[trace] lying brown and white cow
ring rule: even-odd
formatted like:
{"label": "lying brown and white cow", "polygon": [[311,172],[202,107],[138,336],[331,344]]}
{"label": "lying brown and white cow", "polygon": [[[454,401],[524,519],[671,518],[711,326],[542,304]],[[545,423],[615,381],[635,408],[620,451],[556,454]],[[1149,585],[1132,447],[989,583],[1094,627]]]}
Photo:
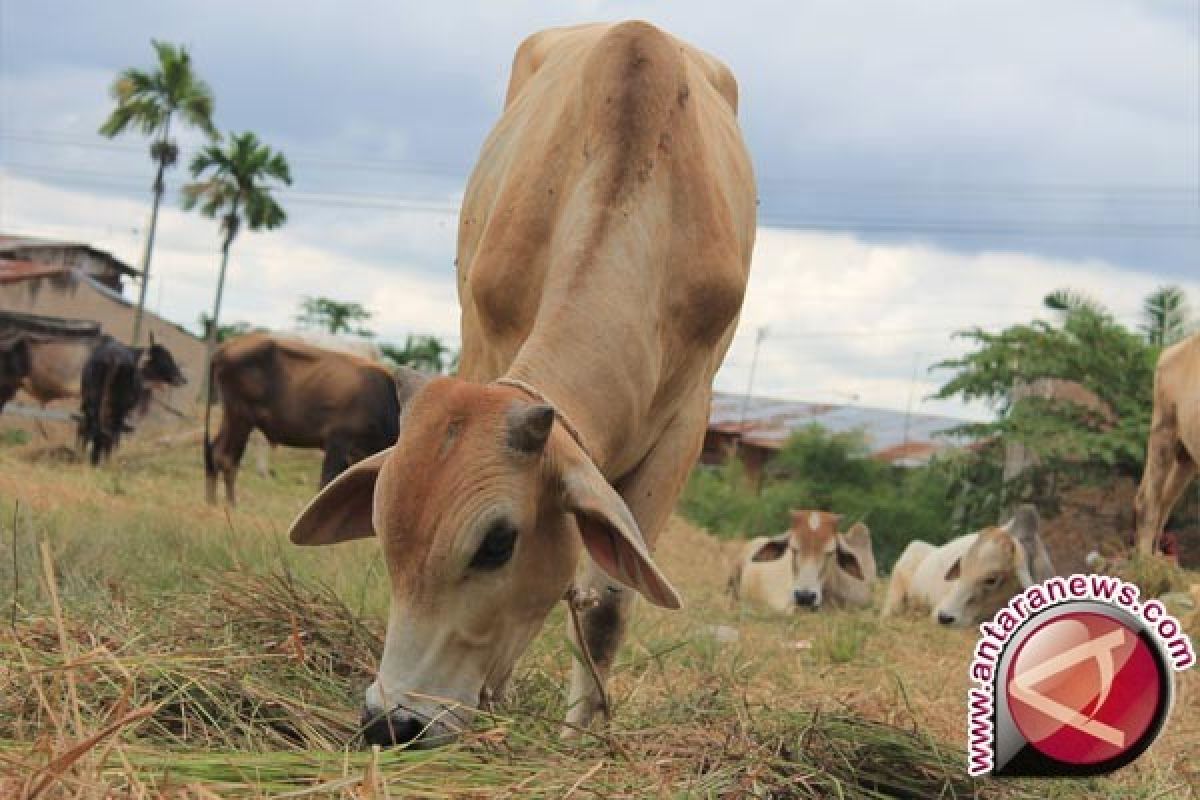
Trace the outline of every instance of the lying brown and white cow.
{"label": "lying brown and white cow", "polygon": [[959,537],[939,547],[915,539],[908,545],[894,566],[882,613],[885,618],[907,609],[929,611],[931,618],[944,625],[967,627],[991,617],[1017,593],[1054,576],[1055,572],[1039,533],[1040,519],[1033,505],[1022,505],[1008,523]]}
{"label": "lying brown and white cow", "polygon": [[394,444],[398,430],[399,402],[393,377],[382,367],[349,354],[322,349],[291,338],[253,332],[226,342],[213,355],[211,380],[219,392],[223,410],[220,431],[210,443],[206,416],[204,448],[207,500],[215,504],[218,475],[224,476],[227,503],[234,504],[237,472],[251,431],[260,430],[269,443],[324,450],[320,482],[322,487],[350,465]]}
{"label": "lying brown and white cow", "polygon": [[1154,376],[1153,407],[1144,474],[1135,499],[1136,534],[1138,551],[1147,555],[1154,551],[1173,508],[1197,473],[1200,462],[1200,332],[1162,351]]}
{"label": "lying brown and white cow", "polygon": [[792,510],[792,528],[776,538],[758,537],[747,544],[730,580],[730,588],[735,599],[760,604],[781,612],[804,608],[816,610],[826,604],[836,607],[852,608],[869,606],[877,576],[869,529],[860,521],[843,534],[836,531],[840,516],[829,512]]}
{"label": "lying brown and white cow", "polygon": [[550,29],[527,39],[516,53],[504,113],[487,140],[466,191],[459,227],[458,279],[463,341],[459,377],[430,379],[406,404],[396,446],[353,467],[323,490],[295,521],[290,536],[298,544],[327,544],[378,533],[391,579],[392,600],[384,652],[376,681],[367,689],[368,741],[444,740],[470,719],[479,703],[502,692],[516,663],[554,605],[573,587],[595,592],[599,604],[582,613],[585,648],[595,660],[598,682],[580,662],[573,665],[565,734],[587,725],[604,706],[604,684],[626,629],[635,592],[659,607],[678,608],[681,599],[649,555],[703,443],[713,378],[732,337],[746,285],[755,231],[756,187],[736,119],[737,85],[726,66],[646,22]]}

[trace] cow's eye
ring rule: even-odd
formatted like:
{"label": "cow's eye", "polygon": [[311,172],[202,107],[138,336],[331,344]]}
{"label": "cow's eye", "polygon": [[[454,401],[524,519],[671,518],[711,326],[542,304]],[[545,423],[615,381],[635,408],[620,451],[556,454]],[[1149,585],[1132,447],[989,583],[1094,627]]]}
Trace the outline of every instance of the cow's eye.
{"label": "cow's eye", "polygon": [[986,579],[985,586],[990,589],[995,587],[999,585],[1003,577],[999,575],[994,575]]}
{"label": "cow's eye", "polygon": [[489,529],[470,563],[471,568],[486,570],[491,570],[499,568],[508,562],[512,557],[517,533],[516,529],[506,522],[495,522]]}

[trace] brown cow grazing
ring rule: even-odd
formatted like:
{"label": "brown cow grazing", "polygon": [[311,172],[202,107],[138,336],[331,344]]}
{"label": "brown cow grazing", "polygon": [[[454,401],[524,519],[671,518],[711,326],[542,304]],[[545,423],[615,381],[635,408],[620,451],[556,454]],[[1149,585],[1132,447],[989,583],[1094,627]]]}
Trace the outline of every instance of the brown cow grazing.
{"label": "brown cow grazing", "polygon": [[755,229],[756,197],[752,169],[736,121],[737,86],[729,70],[713,58],[645,22],[552,29],[529,37],[517,50],[503,115],[488,138],[468,184],[460,219],[457,261],[463,344],[459,377],[434,379],[417,388],[405,407],[397,445],[354,466],[323,490],[295,520],[290,537],[300,545],[328,544],[378,533],[391,579],[392,599],[384,651],[376,680],[366,691],[367,741],[437,743],[455,736],[480,704],[502,695],[517,661],[558,600],[594,596],[596,604],[582,612],[583,646],[597,670],[574,663],[568,699],[567,736],[607,709],[604,685],[625,631],[636,592],[661,607],[678,608],[680,599],[649,554],[703,445],[713,378],[733,335],[749,272]]}
{"label": "brown cow grazing", "polygon": [[1144,474],[1135,499],[1137,550],[1144,554],[1152,553],[1158,543],[1171,511],[1195,475],[1200,458],[1200,332],[1164,350],[1159,357],[1154,379],[1153,408]]}
{"label": "brown cow grazing", "polygon": [[271,444],[325,450],[320,482],[323,486],[351,465],[395,443],[398,429],[399,404],[396,385],[386,369],[355,356],[319,348],[294,339],[262,333],[251,333],[224,343],[213,356],[213,383],[219,392],[224,411],[216,440],[209,441],[207,416],[205,426],[205,455],[207,500],[215,504],[218,473],[224,477],[227,503],[236,504],[235,478],[251,431],[258,428]]}
{"label": "brown cow grazing", "polygon": [[0,342],[0,413],[15,394],[29,374],[31,367],[31,361],[28,340],[20,336]]}

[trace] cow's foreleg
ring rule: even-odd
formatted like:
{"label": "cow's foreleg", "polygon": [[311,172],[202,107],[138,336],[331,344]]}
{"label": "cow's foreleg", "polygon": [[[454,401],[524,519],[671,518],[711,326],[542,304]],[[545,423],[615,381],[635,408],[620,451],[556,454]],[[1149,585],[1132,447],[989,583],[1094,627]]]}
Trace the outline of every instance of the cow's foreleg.
{"label": "cow's foreleg", "polygon": [[238,418],[234,414],[226,412],[222,417],[221,428],[212,445],[212,469],[206,470],[206,484],[209,502],[216,504],[216,482],[218,473],[223,477],[225,486],[227,503],[231,506],[236,506],[236,484],[237,472],[250,435],[253,429],[251,424]]}
{"label": "cow's foreleg", "polygon": [[320,480],[320,487],[324,487],[348,467],[350,463],[350,445],[342,436],[332,435],[326,445],[322,466]]}
{"label": "cow's foreleg", "polygon": [[1185,454],[1180,453],[1178,458],[1174,459],[1167,468],[1165,480],[1159,482],[1157,497],[1149,498],[1149,502],[1143,501],[1142,489],[1140,486],[1136,502],[1139,522],[1138,549],[1142,554],[1152,553],[1160,538],[1172,511],[1190,482],[1196,476],[1196,465]]}
{"label": "cow's foreleg", "polygon": [[1135,512],[1137,524],[1137,550],[1144,555],[1152,553],[1162,533],[1171,511],[1185,488],[1195,474],[1196,466],[1180,442],[1173,412],[1163,411],[1156,407],[1147,449],[1147,457],[1142,480],[1135,499]]}
{"label": "cow's foreleg", "polygon": [[[633,514],[651,552],[662,529],[666,526],[684,482],[701,449],[707,416],[707,401],[674,419],[637,468],[615,485]],[[627,630],[635,593],[614,581],[593,564],[589,564],[580,588],[596,590],[599,600],[597,605],[581,614],[583,632],[600,681],[605,686],[617,652]],[[575,658],[572,668],[564,737],[570,738],[591,724],[597,712],[602,710],[604,700],[588,665]],[[568,636],[578,645],[573,628],[568,619]]]}

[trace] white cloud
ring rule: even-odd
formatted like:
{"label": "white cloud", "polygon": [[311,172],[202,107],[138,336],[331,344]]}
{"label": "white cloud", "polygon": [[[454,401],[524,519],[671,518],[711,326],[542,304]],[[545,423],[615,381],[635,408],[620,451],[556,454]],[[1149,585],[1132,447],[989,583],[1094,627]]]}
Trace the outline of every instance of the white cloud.
{"label": "white cloud", "polygon": [[[847,234],[804,233],[760,227],[740,329],[717,381],[718,389],[745,392],[753,355],[756,330],[764,325],[769,331],[761,346],[754,384],[755,393],[829,402],[845,402],[853,395],[860,404],[904,409],[912,393],[914,410],[980,417],[988,412],[980,405],[965,407],[954,401],[925,401],[948,376],[927,371],[930,364],[964,352],[964,342],[952,339],[952,332],[975,326],[996,329],[1045,315],[1041,299],[1055,288],[1070,287],[1084,291],[1107,306],[1127,324],[1135,324],[1141,299],[1165,281],[1155,276],[1094,260],[1049,259],[1016,252],[954,253],[926,245],[883,245],[867,243]],[[1191,298],[1200,298],[1200,280],[1181,283]]]}
{"label": "white cloud", "polygon": [[[925,400],[945,377],[928,373],[929,364],[963,352],[964,343],[951,339],[952,332],[977,325],[994,329],[1042,314],[1041,297],[1056,288],[1073,287],[1087,292],[1132,324],[1142,298],[1163,282],[1154,276],[1099,261],[1043,258],[1017,252],[953,253],[928,245],[869,244],[848,234],[808,233],[760,228],[740,328],[716,383],[720,390],[745,391],[757,327],[769,328],[760,353],[753,391],[800,399],[904,409],[911,398],[914,411],[983,417],[986,408]],[[400,339],[409,332],[433,332],[457,344],[459,315],[453,272],[454,214],[361,209],[341,216],[325,210],[297,215],[288,227],[276,232],[243,234],[234,244],[223,318],[288,328],[304,294],[361,302],[377,314],[372,326],[383,338]],[[148,203],[58,188],[0,173],[0,230],[87,240],[136,265],[142,236],[135,228],[145,219]],[[149,303],[168,317],[189,326],[211,305],[218,263],[216,223],[167,206],[161,216]],[[1191,297],[1200,301],[1200,281],[1182,284]]]}

